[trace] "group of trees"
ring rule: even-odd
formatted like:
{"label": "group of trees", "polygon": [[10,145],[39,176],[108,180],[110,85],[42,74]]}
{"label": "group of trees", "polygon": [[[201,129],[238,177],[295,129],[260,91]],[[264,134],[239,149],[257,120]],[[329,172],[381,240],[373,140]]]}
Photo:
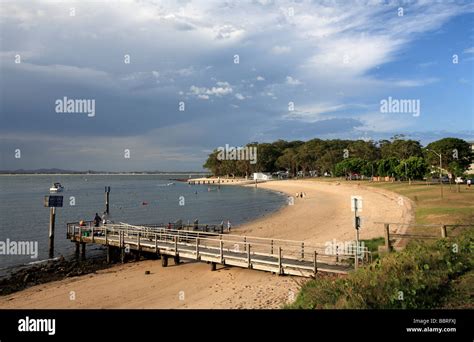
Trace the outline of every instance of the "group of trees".
{"label": "group of trees", "polygon": [[210,154],[204,166],[217,176],[231,175],[236,176],[245,176],[255,172],[265,172],[288,171],[293,177],[301,170],[305,175],[310,171],[314,171],[319,175],[326,173],[337,176],[356,174],[368,176],[393,176],[399,178],[421,179],[432,171],[439,171],[439,153],[442,157],[442,169],[456,176],[462,175],[469,167],[472,161],[473,155],[470,144],[462,139],[452,138],[445,138],[431,143],[424,147],[416,140],[405,139],[401,134],[388,140],[373,141],[355,140],[343,140],[337,139],[329,140],[313,139],[305,142],[301,141],[290,141],[278,140],[272,143],[251,143],[245,146],[257,148],[257,162],[253,164],[246,160],[219,160],[217,150]]}

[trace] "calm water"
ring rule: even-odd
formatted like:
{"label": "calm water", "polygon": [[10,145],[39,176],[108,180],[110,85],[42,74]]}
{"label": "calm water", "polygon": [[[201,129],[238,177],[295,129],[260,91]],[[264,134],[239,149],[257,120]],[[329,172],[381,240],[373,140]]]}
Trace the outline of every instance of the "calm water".
{"label": "calm water", "polygon": [[[46,175],[44,176],[0,176],[0,241],[38,241],[38,259],[33,259],[29,256],[0,255],[0,269],[7,267],[46,259],[48,251],[48,238],[49,208],[43,207],[43,197],[49,194],[49,188],[53,182],[60,182],[66,188],[60,195],[64,195],[64,206],[56,210],[55,254],[67,257],[73,254],[74,245],[66,239],[66,222],[85,220],[92,220],[97,212],[101,215],[105,208],[104,201],[104,189],[106,185],[111,187],[110,200],[111,220],[126,222],[132,224],[161,223],[173,222],[180,218],[185,222],[198,218],[200,223],[214,224],[229,219],[234,226],[256,218],[278,209],[285,203],[285,195],[251,187],[224,186],[218,191],[216,186],[211,186],[209,192],[207,185],[190,185],[178,181],[167,187],[170,178],[180,178],[180,176],[156,175]],[[179,196],[184,196],[185,206],[179,205]],[[75,206],[70,205],[71,196],[75,197]]]}

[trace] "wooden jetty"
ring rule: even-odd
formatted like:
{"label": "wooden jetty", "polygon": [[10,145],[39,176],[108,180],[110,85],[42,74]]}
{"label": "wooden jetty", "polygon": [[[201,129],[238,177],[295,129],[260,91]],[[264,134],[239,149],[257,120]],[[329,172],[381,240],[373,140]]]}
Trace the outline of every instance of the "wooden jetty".
{"label": "wooden jetty", "polygon": [[[84,227],[77,223],[67,223],[67,238],[76,243],[76,250],[78,254],[80,244],[85,258],[85,245],[89,243],[107,246],[108,258],[111,250],[119,251],[123,260],[125,252],[146,253],[151,253],[161,258],[163,267],[168,266],[168,258],[173,256],[175,264],[179,264],[181,258],[210,263],[211,269],[215,270],[217,264],[239,267],[270,272],[281,275],[293,275],[307,277],[314,277],[317,272],[348,273],[353,267],[355,254],[326,254],[324,245],[308,245],[303,242],[297,241],[252,237],[228,234],[222,234],[188,229],[171,229],[166,226],[162,227],[155,225],[143,226],[131,225],[123,223],[102,225],[95,228],[90,221]],[[368,258],[369,251],[365,247],[361,254]]]}
{"label": "wooden jetty", "polygon": [[[187,181],[189,185],[228,185],[237,184],[241,185],[246,184],[253,184],[256,182],[255,181],[251,179],[237,178],[191,178],[187,180]],[[260,184],[263,181],[259,181]]]}

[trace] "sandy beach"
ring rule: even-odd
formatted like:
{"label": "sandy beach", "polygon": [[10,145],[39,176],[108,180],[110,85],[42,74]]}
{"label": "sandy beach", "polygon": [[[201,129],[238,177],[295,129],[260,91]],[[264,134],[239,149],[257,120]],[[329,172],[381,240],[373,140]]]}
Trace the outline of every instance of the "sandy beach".
{"label": "sandy beach", "polygon": [[[211,272],[208,264],[185,261],[179,265],[162,268],[160,262],[151,260],[114,266],[96,273],[35,286],[19,292],[0,298],[0,308],[203,308],[278,308],[294,299],[303,278],[273,275],[269,273],[237,268],[218,267],[217,271]],[[361,240],[382,236],[382,225],[374,222],[396,222],[407,223],[413,221],[413,205],[408,199],[387,191],[360,186],[355,182],[330,183],[300,180],[287,181],[274,181],[258,184],[258,187],[281,192],[294,197],[297,192],[305,192],[306,198],[294,198],[294,205],[288,205],[276,212],[239,227],[234,227],[232,233],[252,236],[269,237],[305,241],[305,243],[323,243],[334,240],[345,241],[354,239],[353,216],[350,206],[350,199],[353,194],[363,198]],[[148,275],[144,271],[151,271]]]}

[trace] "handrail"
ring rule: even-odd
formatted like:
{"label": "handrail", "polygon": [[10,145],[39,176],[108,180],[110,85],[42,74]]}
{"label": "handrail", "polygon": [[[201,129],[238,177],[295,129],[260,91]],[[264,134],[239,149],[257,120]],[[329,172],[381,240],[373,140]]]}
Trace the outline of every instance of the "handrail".
{"label": "handrail", "polygon": [[[192,240],[207,241],[218,244],[243,245],[245,250],[245,246],[251,244],[256,254],[261,251],[259,247],[264,247],[268,251],[270,246],[272,251],[282,246],[275,243],[279,241],[288,242],[293,242],[295,245],[287,245],[285,249],[286,254],[293,255],[299,259],[305,259],[304,254],[310,256],[316,251],[320,256],[331,257],[353,258],[356,251],[361,255],[371,254],[367,247],[358,247],[354,246],[354,253],[346,253],[342,251],[337,253],[325,253],[326,247],[308,245],[298,241],[263,238],[256,238],[259,242],[250,241],[255,238],[237,235],[223,234],[210,234],[205,232],[173,230],[162,228],[154,228],[153,231],[144,231],[139,227],[126,224],[120,225],[115,224],[96,227],[94,227],[94,232],[105,232],[109,239],[115,234],[125,232],[127,236],[137,236],[139,233],[143,239],[158,238],[158,232],[160,241],[168,241],[173,242],[175,237],[179,240],[183,238]],[[88,230],[87,227],[81,227],[72,223],[68,223],[68,233],[70,233],[69,227],[72,227],[72,234],[76,235],[76,227],[80,227],[84,230]],[[240,241],[226,239],[229,237],[237,237],[241,239]],[[215,247],[208,246],[210,249]],[[177,243],[183,243],[181,240]],[[265,253],[272,255],[273,253]]]}

